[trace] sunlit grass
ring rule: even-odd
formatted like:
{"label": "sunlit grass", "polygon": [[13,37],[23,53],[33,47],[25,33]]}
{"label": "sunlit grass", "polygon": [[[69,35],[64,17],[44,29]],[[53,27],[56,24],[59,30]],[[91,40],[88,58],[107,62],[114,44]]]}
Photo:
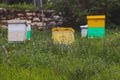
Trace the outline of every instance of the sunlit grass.
{"label": "sunlit grass", "polygon": [[[0,38],[0,80],[119,80],[120,78],[120,51],[120,34],[119,30],[108,30],[105,37],[103,38],[95,38],[91,39],[85,38],[81,38],[80,33],[81,32],[76,32],[75,35],[75,41],[73,44],[69,45],[63,45],[53,44],[51,38],[51,32],[37,31],[33,31],[32,34],[32,38],[30,41],[23,43],[8,43],[7,38],[7,31],[3,30],[0,29],[0,34],[3,34]],[[4,54],[4,50],[2,49],[2,45],[6,45],[5,46],[8,52],[10,61],[11,61],[12,66],[8,66],[6,62],[6,57]]]}
{"label": "sunlit grass", "polygon": [[18,3],[20,4],[15,4],[9,5],[1,3],[0,6],[2,8],[12,9],[16,9],[29,10],[38,10],[38,7],[36,7],[30,4],[22,4]]}

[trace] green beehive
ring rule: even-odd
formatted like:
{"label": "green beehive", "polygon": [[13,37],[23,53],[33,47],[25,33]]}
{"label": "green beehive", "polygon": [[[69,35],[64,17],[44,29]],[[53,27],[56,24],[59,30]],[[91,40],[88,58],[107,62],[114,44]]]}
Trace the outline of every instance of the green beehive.
{"label": "green beehive", "polygon": [[88,28],[88,37],[101,37],[105,36],[105,28]]}
{"label": "green beehive", "polygon": [[31,29],[29,25],[27,28],[26,37],[29,41],[31,38]]}
{"label": "green beehive", "polygon": [[27,21],[27,25],[25,26],[27,26],[26,31],[26,39],[29,40],[31,39],[31,23],[30,25],[31,21]]}
{"label": "green beehive", "polygon": [[87,16],[88,22],[88,37],[101,37],[105,36],[105,15],[94,15],[92,16]]}

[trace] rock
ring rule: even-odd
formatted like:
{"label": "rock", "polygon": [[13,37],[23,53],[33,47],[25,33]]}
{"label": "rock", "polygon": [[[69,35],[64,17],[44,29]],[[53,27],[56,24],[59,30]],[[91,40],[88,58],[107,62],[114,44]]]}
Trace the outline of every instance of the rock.
{"label": "rock", "polygon": [[62,27],[63,21],[61,20],[57,22],[57,26]]}
{"label": "rock", "polygon": [[41,16],[45,17],[45,14],[41,14],[40,16],[43,17]]}
{"label": "rock", "polygon": [[27,17],[28,20],[31,20],[33,18],[31,17]]}
{"label": "rock", "polygon": [[2,12],[4,11],[0,10],[0,14],[4,13]]}
{"label": "rock", "polygon": [[20,17],[19,16],[20,20],[24,20],[26,18],[24,17]]}
{"label": "rock", "polygon": [[32,13],[33,16],[37,15],[35,14],[37,13]]}
{"label": "rock", "polygon": [[38,27],[39,30],[43,30],[43,27]]}
{"label": "rock", "polygon": [[[35,28],[39,29],[43,29],[43,25],[42,22],[33,22],[31,25]],[[46,26],[46,23],[44,23],[44,26]]]}
{"label": "rock", "polygon": [[31,25],[32,30],[37,30],[38,29],[37,26],[32,25],[32,27]]}
{"label": "rock", "polygon": [[8,19],[14,19],[16,17],[13,15],[8,15]]}
{"label": "rock", "polygon": [[9,13],[13,13],[17,10],[13,9],[9,11],[11,12]]}
{"label": "rock", "polygon": [[15,19],[11,19],[14,20],[20,20],[20,18],[13,18]]}
{"label": "rock", "polygon": [[54,10],[45,10],[44,12],[47,18],[51,16],[54,12]]}
{"label": "rock", "polygon": [[44,18],[44,21],[47,22],[49,20],[46,18]]}
{"label": "rock", "polygon": [[2,9],[5,13],[7,10],[6,8],[0,8],[1,11]]}
{"label": "rock", "polygon": [[32,11],[29,10],[25,10],[26,13],[30,13]]}
{"label": "rock", "polygon": [[30,25],[37,26],[42,26],[42,22],[34,22]]}
{"label": "rock", "polygon": [[0,10],[3,10],[3,8],[0,8]]}
{"label": "rock", "polygon": [[6,25],[2,25],[1,28],[6,29],[7,29],[7,26]]}
{"label": "rock", "polygon": [[3,8],[0,8],[0,13],[3,13]]}
{"label": "rock", "polygon": [[42,22],[34,22],[30,25],[32,25],[32,29],[38,29],[42,30],[43,29],[42,24]]}
{"label": "rock", "polygon": [[7,24],[7,20],[1,20],[2,24]]}
{"label": "rock", "polygon": [[45,10],[44,12],[48,13],[52,13],[56,11],[54,10]]}
{"label": "rock", "polygon": [[57,15],[53,16],[54,21],[55,20],[57,20],[61,17]]}
{"label": "rock", "polygon": [[6,12],[7,12],[7,9],[3,8],[3,11]]}
{"label": "rock", "polygon": [[39,13],[37,13],[37,17],[41,17],[41,14]]}
{"label": "rock", "polygon": [[52,21],[47,24],[47,25],[50,30],[52,27],[56,27],[56,25],[57,25],[55,21]]}
{"label": "rock", "polygon": [[18,13],[17,16],[19,17],[23,17],[25,15],[21,13]]}
{"label": "rock", "polygon": [[50,18],[44,18],[44,22],[48,22],[48,23],[53,20]]}
{"label": "rock", "polygon": [[51,21],[50,24],[50,25],[54,25],[55,27],[56,23],[55,21]]}
{"label": "rock", "polygon": [[6,20],[8,18],[5,17],[1,17],[2,20]]}
{"label": "rock", "polygon": [[53,20],[51,18],[47,18],[49,22],[50,21]]}
{"label": "rock", "polygon": [[15,8],[15,12],[22,13],[23,11],[24,10],[16,9]]}
{"label": "rock", "polygon": [[34,19],[33,17],[33,22],[39,22],[41,20],[37,17],[35,17]]}
{"label": "rock", "polygon": [[32,16],[34,14],[30,13],[26,13],[26,16]]}

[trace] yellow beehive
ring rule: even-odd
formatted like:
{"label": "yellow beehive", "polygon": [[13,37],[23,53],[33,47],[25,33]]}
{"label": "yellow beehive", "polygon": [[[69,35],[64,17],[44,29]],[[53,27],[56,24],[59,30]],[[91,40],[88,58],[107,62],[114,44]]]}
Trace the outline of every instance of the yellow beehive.
{"label": "yellow beehive", "polygon": [[105,15],[96,15],[92,16],[87,16],[88,22],[88,26],[92,28],[93,27],[105,27]]}
{"label": "yellow beehive", "polygon": [[52,31],[52,38],[54,43],[65,44],[70,44],[74,42],[74,29],[70,28],[53,28]]}

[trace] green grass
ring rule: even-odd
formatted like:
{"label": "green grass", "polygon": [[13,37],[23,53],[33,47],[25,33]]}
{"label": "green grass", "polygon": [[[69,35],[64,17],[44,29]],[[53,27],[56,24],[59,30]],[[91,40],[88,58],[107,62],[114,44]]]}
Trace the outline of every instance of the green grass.
{"label": "green grass", "polygon": [[[0,35],[1,33],[0,42],[0,80],[119,80],[120,78],[120,33],[118,29],[114,30],[107,30],[107,35],[103,38],[95,38],[91,39],[85,38],[81,38],[80,33],[81,32],[75,32],[75,41],[73,44],[69,45],[55,45],[52,43],[51,36],[51,32],[35,31],[32,32],[32,38],[31,40],[24,43],[8,43],[7,38],[7,31],[0,29]],[[10,61],[11,61],[12,66],[8,66],[6,62],[6,57],[4,54],[4,50],[2,49],[2,45],[6,45],[5,46],[8,52]]]}
{"label": "green grass", "polygon": [[19,4],[21,3],[17,4],[7,5],[2,3],[1,5],[0,3],[0,7],[3,8],[12,9],[16,9],[29,10],[38,10],[38,7],[36,7],[30,4]]}

